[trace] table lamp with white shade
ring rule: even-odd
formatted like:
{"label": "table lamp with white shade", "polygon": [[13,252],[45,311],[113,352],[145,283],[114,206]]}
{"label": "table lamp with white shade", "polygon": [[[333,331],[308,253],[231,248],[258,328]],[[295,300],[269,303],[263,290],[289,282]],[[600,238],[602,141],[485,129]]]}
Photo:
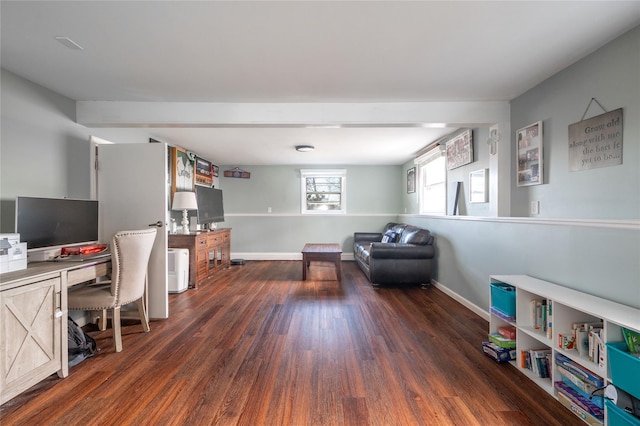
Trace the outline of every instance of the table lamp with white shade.
{"label": "table lamp with white shade", "polygon": [[185,191],[180,192],[175,192],[174,195],[172,207],[172,210],[177,211],[183,211],[182,226],[182,234],[189,234],[189,229],[188,210],[197,210],[197,203],[196,196],[195,192]]}

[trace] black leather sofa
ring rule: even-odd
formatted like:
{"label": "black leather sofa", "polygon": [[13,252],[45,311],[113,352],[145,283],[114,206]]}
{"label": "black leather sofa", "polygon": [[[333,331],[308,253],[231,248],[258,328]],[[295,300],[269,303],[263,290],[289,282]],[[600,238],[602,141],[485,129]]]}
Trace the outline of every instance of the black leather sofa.
{"label": "black leather sofa", "polygon": [[[399,223],[388,223],[382,232],[354,232],[354,254],[356,262],[366,275],[373,286],[404,284],[421,284],[424,289],[431,284],[432,265],[435,254],[435,250],[433,244],[434,238],[428,230],[411,225]],[[382,242],[391,238],[394,242]],[[393,240],[394,233],[396,238]]]}

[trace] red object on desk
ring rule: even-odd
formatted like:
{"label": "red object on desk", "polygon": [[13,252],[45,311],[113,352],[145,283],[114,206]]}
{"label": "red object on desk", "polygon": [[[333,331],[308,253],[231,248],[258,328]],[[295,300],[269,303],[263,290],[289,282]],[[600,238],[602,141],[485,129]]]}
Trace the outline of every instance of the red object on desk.
{"label": "red object on desk", "polygon": [[106,250],[108,246],[105,244],[94,244],[90,245],[70,247],[65,247],[61,249],[61,256],[82,255],[93,254],[102,252]]}

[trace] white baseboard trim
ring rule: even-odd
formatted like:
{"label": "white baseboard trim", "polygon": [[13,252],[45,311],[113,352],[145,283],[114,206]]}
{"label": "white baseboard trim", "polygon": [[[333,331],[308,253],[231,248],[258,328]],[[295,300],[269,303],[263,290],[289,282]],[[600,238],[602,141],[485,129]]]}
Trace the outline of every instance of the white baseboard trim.
{"label": "white baseboard trim", "polygon": [[[231,252],[231,259],[258,260],[256,261],[265,260],[302,260],[302,254],[299,252],[275,252],[271,253],[259,252]],[[355,261],[353,253],[342,253],[342,261]]]}
{"label": "white baseboard trim", "polygon": [[441,291],[461,304],[466,307],[479,316],[487,321],[490,320],[489,313],[451,290],[435,280],[432,280],[432,284]]}

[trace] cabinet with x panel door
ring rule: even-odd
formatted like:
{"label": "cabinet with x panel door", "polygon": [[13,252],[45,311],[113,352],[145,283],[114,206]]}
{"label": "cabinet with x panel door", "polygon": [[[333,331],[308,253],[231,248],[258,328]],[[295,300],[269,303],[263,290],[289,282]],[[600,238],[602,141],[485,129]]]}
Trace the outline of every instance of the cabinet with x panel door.
{"label": "cabinet with x panel door", "polygon": [[0,333],[3,337],[0,341],[0,405],[35,384],[54,373],[62,371],[63,361],[61,339],[63,314],[62,309],[61,276],[59,272],[20,281],[16,286],[0,291]]}

